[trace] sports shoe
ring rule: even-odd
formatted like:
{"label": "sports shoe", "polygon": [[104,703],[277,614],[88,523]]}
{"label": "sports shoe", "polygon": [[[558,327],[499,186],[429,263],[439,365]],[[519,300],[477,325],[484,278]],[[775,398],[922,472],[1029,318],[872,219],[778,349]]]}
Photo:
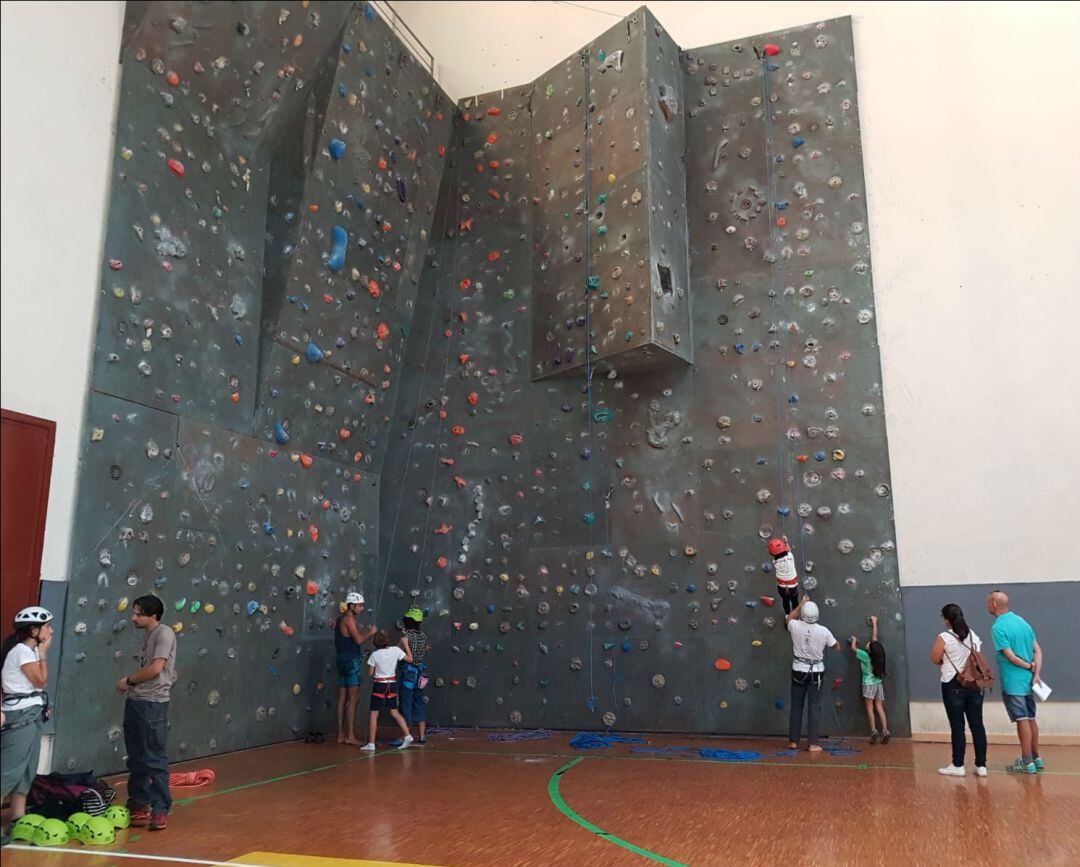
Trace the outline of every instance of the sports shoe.
{"label": "sports shoe", "polygon": [[1006,766],[1005,771],[1012,773],[1029,774],[1033,775],[1037,773],[1037,769],[1034,762],[1024,765],[1022,758],[1018,758],[1010,765]]}
{"label": "sports shoe", "polygon": [[981,777],[986,777],[988,774],[987,768],[984,766],[975,766],[975,772],[976,776]]}
{"label": "sports shoe", "polygon": [[881,736],[879,732],[875,729],[876,730],[872,730],[870,737],[870,744],[877,744]]}
{"label": "sports shoe", "polygon": [[389,742],[389,745],[393,747],[401,747],[403,741],[402,737]]}
{"label": "sports shoe", "polygon": [[150,831],[164,830],[167,826],[167,813],[153,813],[150,818],[148,827]]}
{"label": "sports shoe", "polygon": [[146,806],[138,808],[129,808],[130,817],[129,820],[129,827],[147,827],[151,818],[150,808]]}
{"label": "sports shoe", "polygon": [[886,730],[882,733],[881,744],[887,744],[891,737],[891,731]]}
{"label": "sports shoe", "polygon": [[1039,757],[1035,757],[1034,762],[1037,771],[1044,771],[1045,767],[1043,760]]}
{"label": "sports shoe", "polygon": [[964,767],[958,767],[950,764],[950,765],[939,769],[939,774],[950,776],[962,777],[966,776],[966,771]]}
{"label": "sports shoe", "polygon": [[416,740],[416,744],[420,746],[424,746],[427,742],[426,737],[421,737]]}
{"label": "sports shoe", "polygon": [[397,748],[400,749],[406,749],[413,743],[414,739],[411,735],[406,735],[401,741]]}
{"label": "sports shoe", "polygon": [[361,747],[361,751],[369,752],[373,752],[377,749],[373,742],[370,742],[365,744]]}

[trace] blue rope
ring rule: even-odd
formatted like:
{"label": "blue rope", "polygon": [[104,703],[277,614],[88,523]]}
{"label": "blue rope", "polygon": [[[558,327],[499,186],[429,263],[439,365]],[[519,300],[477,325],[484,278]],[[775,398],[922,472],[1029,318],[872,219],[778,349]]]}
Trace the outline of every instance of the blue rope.
{"label": "blue rope", "polygon": [[627,737],[614,734],[604,734],[592,732],[579,732],[569,741],[569,746],[574,749],[583,750],[608,749],[617,743],[645,743],[645,739],[640,737]]}

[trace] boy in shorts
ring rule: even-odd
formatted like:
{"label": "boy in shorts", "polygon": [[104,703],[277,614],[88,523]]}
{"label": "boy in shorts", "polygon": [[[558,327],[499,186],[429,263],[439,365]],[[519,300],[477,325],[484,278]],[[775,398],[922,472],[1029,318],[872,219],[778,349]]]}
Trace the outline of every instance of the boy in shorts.
{"label": "boy in shorts", "polygon": [[407,638],[403,636],[399,645],[390,646],[390,638],[386,632],[380,630],[375,635],[373,641],[376,649],[368,658],[369,672],[373,680],[370,707],[369,741],[360,749],[371,752],[376,749],[375,744],[378,720],[380,710],[388,710],[391,716],[402,730],[402,740],[397,749],[407,749],[414,739],[409,732],[408,725],[398,709],[397,666],[400,661],[412,662],[413,658]]}

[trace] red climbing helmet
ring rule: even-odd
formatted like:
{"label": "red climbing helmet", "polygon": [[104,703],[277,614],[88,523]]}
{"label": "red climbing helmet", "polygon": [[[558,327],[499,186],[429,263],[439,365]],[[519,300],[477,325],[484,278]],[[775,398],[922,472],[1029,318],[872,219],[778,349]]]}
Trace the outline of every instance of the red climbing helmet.
{"label": "red climbing helmet", "polygon": [[785,540],[781,538],[771,538],[767,545],[767,549],[771,556],[775,556],[789,552],[790,548]]}

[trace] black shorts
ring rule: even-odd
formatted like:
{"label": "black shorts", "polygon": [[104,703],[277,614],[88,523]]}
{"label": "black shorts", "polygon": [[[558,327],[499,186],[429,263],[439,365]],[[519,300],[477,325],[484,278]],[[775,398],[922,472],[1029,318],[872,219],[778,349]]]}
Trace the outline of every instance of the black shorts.
{"label": "black shorts", "polygon": [[385,683],[373,682],[370,704],[371,711],[390,710],[398,709],[398,699],[397,686],[396,682]]}

